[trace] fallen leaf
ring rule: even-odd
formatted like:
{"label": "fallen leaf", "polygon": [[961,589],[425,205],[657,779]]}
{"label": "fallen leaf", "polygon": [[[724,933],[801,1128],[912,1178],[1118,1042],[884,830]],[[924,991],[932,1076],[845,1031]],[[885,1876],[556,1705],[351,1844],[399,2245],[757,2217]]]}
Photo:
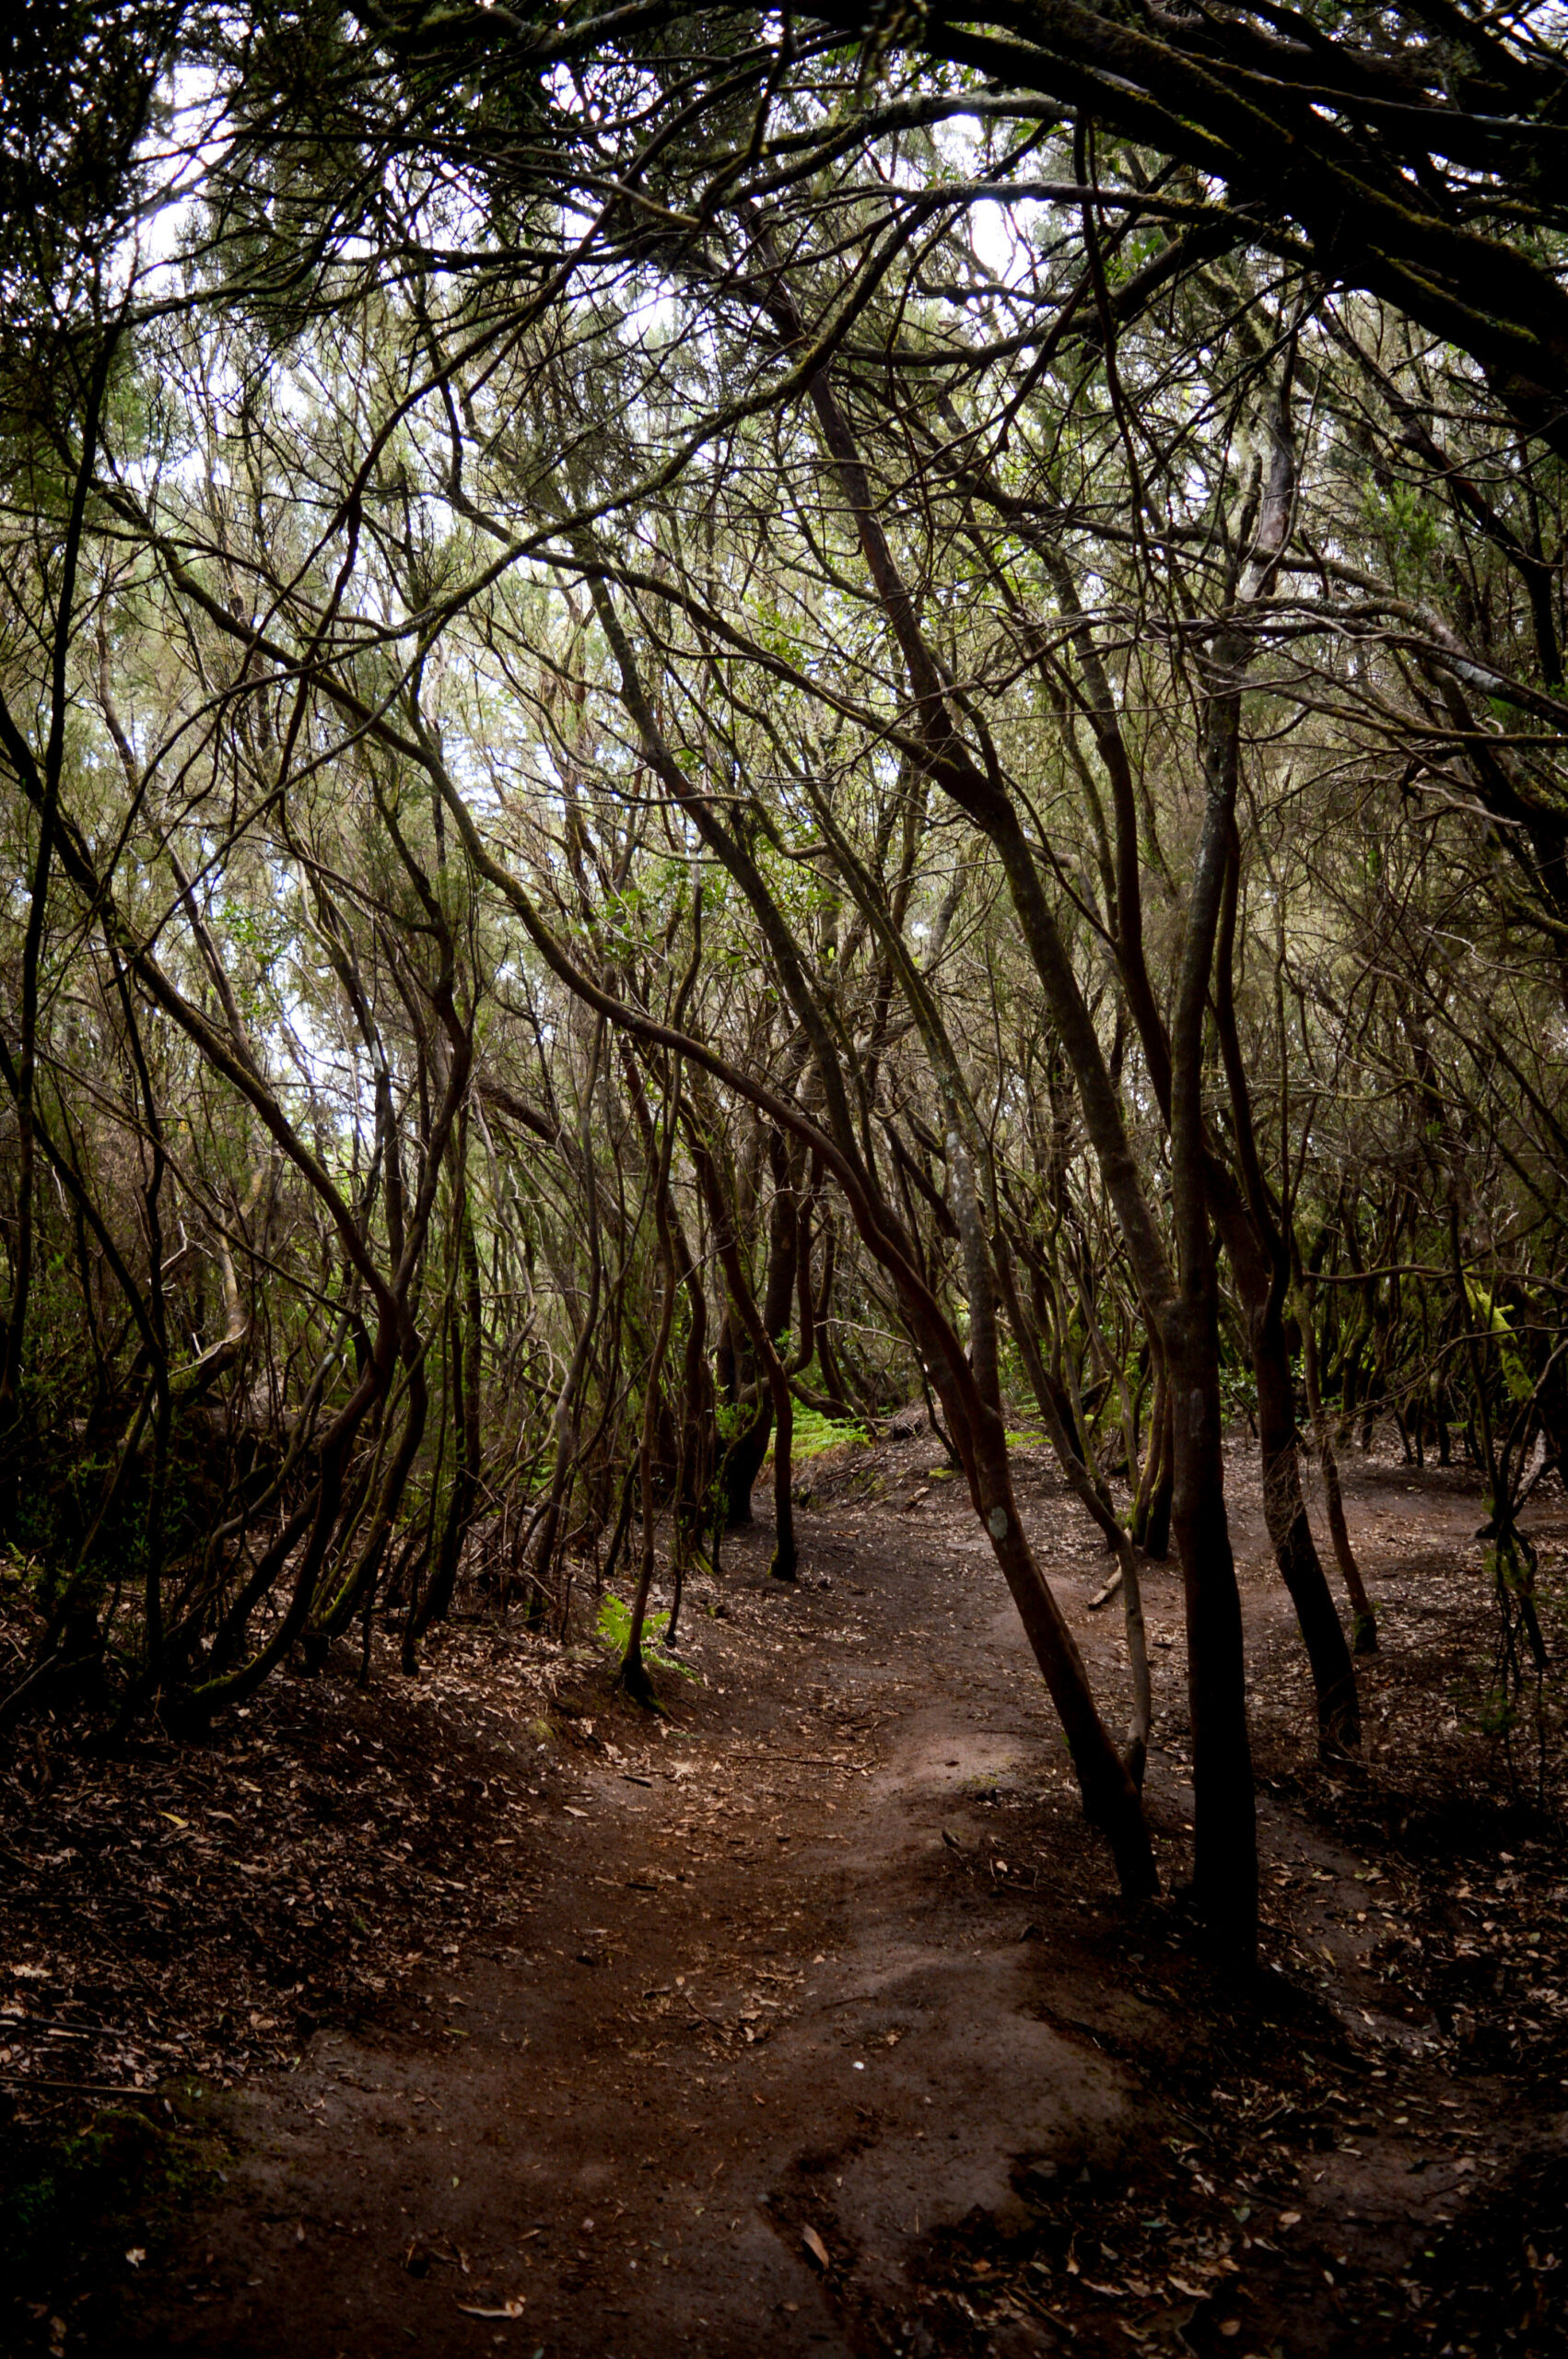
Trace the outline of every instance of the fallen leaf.
{"label": "fallen leaf", "polygon": [[824,2271],[831,2270],[831,2257],[824,2241],[813,2227],[806,2225],[802,2231],[802,2241],[807,2250]]}
{"label": "fallen leaf", "polygon": [[462,2313],[484,2319],[516,2319],[524,2313],[524,2297],[518,2295],[510,2298],[502,2306],[491,2306],[460,2304],[455,2305]]}
{"label": "fallen leaf", "polygon": [[1278,2223],[1281,2229],[1287,2229],[1293,2227],[1300,2222],[1301,2214],[1296,2211],[1289,2211],[1280,2213]]}

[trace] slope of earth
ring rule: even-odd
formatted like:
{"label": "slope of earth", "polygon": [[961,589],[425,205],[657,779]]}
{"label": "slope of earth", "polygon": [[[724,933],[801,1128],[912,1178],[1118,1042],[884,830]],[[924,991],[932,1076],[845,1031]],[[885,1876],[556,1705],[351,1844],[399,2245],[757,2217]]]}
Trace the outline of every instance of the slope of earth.
{"label": "slope of earth", "polygon": [[[692,1591],[660,1719],[614,1698],[598,1654],[475,1628],[449,1634],[419,1687],[336,1665],[320,1682],[286,1681],[206,1750],[89,1763],[42,1742],[8,1796],[5,2070],[18,2120],[11,2162],[16,2335],[22,2350],[262,2354],[518,2353],[564,2359],[751,2353],[1480,2353],[1562,2348],[1568,1983],[1555,1721],[1488,1731],[1491,1622],[1474,1490],[1461,1474],[1363,1461],[1351,1472],[1350,1516],[1379,1606],[1384,1651],[1363,1666],[1366,1762],[1331,1776],[1316,1766],[1301,1653],[1265,1552],[1246,1452],[1234,1454],[1267,1890],[1264,1973],[1244,1996],[1208,1976],[1179,1899],[1190,1817],[1179,1579],[1155,1567],[1147,1587],[1159,1711],[1147,1790],[1169,1895],[1137,1912],[1120,1906],[990,1554],[928,1434],[816,1461],[802,1480],[802,1581],[770,1584],[761,1530],[732,1542],[723,1580]],[[1119,1609],[1091,1612],[1106,1559],[1043,1457],[1023,1457],[1020,1496],[1113,1720],[1122,1712]],[[1535,1514],[1551,1639],[1566,1520],[1557,1492]],[[105,2127],[131,2148],[112,2201],[91,2177]],[[48,2132],[112,2089],[85,2146]],[[96,2210],[96,2240],[61,2230],[75,2187]]]}

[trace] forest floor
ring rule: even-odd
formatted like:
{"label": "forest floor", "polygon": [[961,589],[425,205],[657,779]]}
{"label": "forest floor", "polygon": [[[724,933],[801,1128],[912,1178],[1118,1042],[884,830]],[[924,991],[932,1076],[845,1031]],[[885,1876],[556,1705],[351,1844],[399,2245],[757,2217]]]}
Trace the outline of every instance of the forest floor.
{"label": "forest floor", "polygon": [[[1300,1647],[1263,1543],[1249,1451],[1234,1449],[1235,1519],[1247,1624],[1265,1894],[1262,1974],[1245,1994],[1211,1978],[1179,1896],[1191,1838],[1179,1577],[1157,1567],[1147,1584],[1158,1717],[1147,1789],[1167,1897],[1129,1910],[1077,1806],[1060,1740],[988,1547],[928,1433],[832,1454],[802,1469],[802,1580],[770,1584],[765,1528],[732,1537],[723,1581],[689,1590],[661,1718],[614,1698],[592,1638],[567,1649],[474,1623],[440,1634],[416,1685],[345,1657],[319,1679],[281,1679],[201,1749],[146,1739],[120,1758],[88,1758],[58,1729],[29,1738],[0,1792],[5,2348],[32,2352],[365,2359],[507,2352],[539,2359],[661,2359],[661,2354],[1286,2354],[1540,2351],[1567,2348],[1568,1843],[1522,1733],[1512,1764],[1484,1723],[1492,1630],[1474,1483],[1461,1473],[1352,1459],[1350,1520],[1380,1613],[1382,1652],[1363,1665],[1364,1765],[1320,1769]],[[1089,1613],[1106,1560],[1041,1452],[1020,1457],[1019,1496],[1113,1720],[1124,1710],[1120,1606]],[[1567,1647],[1568,1510],[1555,1484],[1532,1512],[1553,1650]]]}

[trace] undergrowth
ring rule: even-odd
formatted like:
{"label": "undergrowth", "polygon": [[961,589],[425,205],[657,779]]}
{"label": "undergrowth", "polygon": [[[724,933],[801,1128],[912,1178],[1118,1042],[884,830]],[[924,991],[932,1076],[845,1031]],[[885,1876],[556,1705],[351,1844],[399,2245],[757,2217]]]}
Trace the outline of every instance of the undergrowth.
{"label": "undergrowth", "polygon": [[790,1455],[794,1462],[818,1456],[830,1449],[846,1445],[867,1446],[871,1440],[865,1428],[856,1422],[833,1419],[805,1405],[797,1403],[794,1410]]}
{"label": "undergrowth", "polygon": [[[615,1594],[607,1592],[601,1602],[596,1624],[599,1640],[607,1651],[620,1659],[626,1652],[631,1631],[631,1611]],[[692,1681],[700,1681],[700,1675],[693,1667],[679,1661],[666,1650],[661,1642],[668,1630],[668,1617],[645,1619],[641,1649],[644,1661]]]}

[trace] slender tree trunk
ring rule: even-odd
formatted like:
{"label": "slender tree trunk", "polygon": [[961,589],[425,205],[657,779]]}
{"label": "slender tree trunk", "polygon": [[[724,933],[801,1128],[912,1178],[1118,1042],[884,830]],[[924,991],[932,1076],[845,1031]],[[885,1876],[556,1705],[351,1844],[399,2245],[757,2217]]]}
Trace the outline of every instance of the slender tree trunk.
{"label": "slender tree trunk", "polygon": [[1167,1386],[1164,1408],[1158,1470],[1151,1488],[1142,1544],[1145,1555],[1153,1562],[1165,1562],[1169,1556],[1174,1485],[1174,1403]]}
{"label": "slender tree trunk", "polygon": [[1152,1723],[1152,1690],[1137,1545],[1102,1498],[1090,1471],[1074,1448],[1044,1364],[1038,1336],[1020,1300],[1010,1254],[1000,1241],[995,1258],[997,1282],[1052,1446],[1070,1485],[1116,1555],[1118,1569],[1112,1588],[1121,1590],[1133,1701],[1124,1764],[1134,1786],[1141,1790]]}
{"label": "slender tree trunk", "polygon": [[482,1426],[480,1391],[482,1366],[482,1310],[479,1266],[472,1211],[465,1182],[460,1180],[459,1201],[454,1209],[460,1230],[462,1285],[462,1310],[455,1304],[451,1314],[451,1377],[454,1472],[426,1602],[424,1627],[445,1617],[451,1608],[465,1536],[474,1520],[481,1473]]}
{"label": "slender tree trunk", "polygon": [[1319,1388],[1315,1306],[1309,1291],[1303,1289],[1300,1324],[1303,1341],[1303,1368],[1309,1414],[1320,1463],[1328,1519],[1335,1556],[1352,1605],[1354,1649],[1359,1655],[1377,1652],[1376,1614],[1351,1542],[1344,1509],[1337,1453],[1329,1423],[1324,1413]]}
{"label": "slender tree trunk", "polygon": [[732,1531],[753,1521],[752,1492],[766,1454],[772,1432],[774,1410],[772,1391],[764,1379],[761,1393],[748,1423],[736,1437],[726,1452],[720,1474],[724,1527]]}
{"label": "slender tree trunk", "polygon": [[1205,755],[1210,795],[1189,900],[1172,1049],[1171,1180],[1179,1292],[1161,1316],[1172,1403],[1172,1523],[1182,1567],[1187,1628],[1194,1795],[1195,1895],[1205,1926],[1228,1963],[1246,1966],[1256,1954],[1258,1881],[1254,1787],[1247,1725],[1242,1616],[1224,1500],[1217,1282],[1206,1184],[1202,1099],[1204,1014],[1235,780],[1238,691],[1220,690],[1211,702]]}
{"label": "slender tree trunk", "polygon": [[966,1147],[955,1127],[946,1142],[954,1206],[964,1252],[970,1316],[970,1362],[978,1400],[968,1426],[970,1476],[977,1508],[1047,1683],[1073,1756],[1088,1815],[1102,1827],[1111,1847],[1124,1891],[1136,1895],[1158,1887],[1135,1771],[1119,1757],[1093,1700],[1075,1643],[1024,1532],[1011,1480],[999,1377],[995,1282]]}
{"label": "slender tree trunk", "polygon": [[581,1163],[590,1252],[589,1294],[573,1355],[556,1402],[554,1423],[554,1450],[550,1488],[536,1534],[525,1587],[528,1620],[541,1620],[553,1575],[557,1538],[568,1486],[577,1461],[580,1401],[599,1314],[603,1270],[593,1148],[592,1114],[603,1032],[603,1018],[595,1023],[579,1115],[578,1147]]}
{"label": "slender tree trunk", "polygon": [[676,1126],[681,1072],[678,1059],[674,1066],[654,1177],[655,1218],[661,1283],[660,1317],[645,1384],[638,1460],[641,1516],[641,1543],[638,1576],[631,1606],[627,1641],[618,1674],[620,1684],[638,1702],[648,1707],[656,1702],[642,1654],[645,1623],[655,1567],[656,1520],[652,1465],[662,1374],[673,1320],[676,1266],[669,1219],[669,1180]]}
{"label": "slender tree trunk", "polygon": [[1293,1604],[1313,1674],[1321,1743],[1331,1752],[1359,1745],[1361,1731],[1359,1702],[1352,1661],[1312,1534],[1301,1485],[1299,1443],[1287,1343],[1276,1290],[1271,1290],[1265,1309],[1252,1320],[1253,1359],[1258,1389],[1259,1441],[1265,1518],[1279,1568]]}
{"label": "slender tree trunk", "polygon": [[1244,1306],[1258,1398],[1258,1432],[1265,1520],[1277,1565],[1293,1602],[1314,1680],[1320,1746],[1328,1755],[1353,1748],[1361,1742],[1360,1708],[1353,1663],[1314,1539],[1303,1496],[1293,1379],[1283,1314],[1291,1271],[1291,1250],[1263,1176],[1235,1009],[1234,964],[1242,849],[1233,815],[1227,836],[1226,869],[1214,963],[1215,1024],[1230,1093],[1245,1198],[1227,1169],[1211,1156],[1208,1177],[1211,1199]]}
{"label": "slender tree trunk", "polygon": [[764,1449],[769,1429],[774,1434],[774,1485],[776,1543],[769,1573],[782,1580],[795,1579],[799,1568],[791,1489],[793,1405],[788,1375],[747,1284],[728,1212],[720,1197],[719,1175],[706,1145],[697,1147],[698,1167],[708,1192],[717,1250],[733,1306],[748,1334],[767,1391],[753,1424],[735,1445],[731,1456],[745,1447],[748,1455],[756,1449],[759,1428]]}
{"label": "slender tree trunk", "polygon": [[[0,694],[0,746],[37,815],[38,831],[22,949],[19,1039],[16,1064],[7,1066],[18,1111],[18,1165],[12,1297],[7,1317],[0,1325],[0,1531],[13,1524],[25,1442],[24,1366],[34,1256],[36,1109],[35,1104],[42,959],[72,698],[67,667],[76,623],[76,597],[87,512],[108,384],[120,332],[118,324],[103,335],[90,372],[82,416],[81,452],[59,556],[59,586],[50,637],[49,725],[41,763],[17,725],[5,697]],[[156,1601],[148,1592],[149,1640],[155,1639]],[[155,1265],[153,1286],[162,1282]]]}

